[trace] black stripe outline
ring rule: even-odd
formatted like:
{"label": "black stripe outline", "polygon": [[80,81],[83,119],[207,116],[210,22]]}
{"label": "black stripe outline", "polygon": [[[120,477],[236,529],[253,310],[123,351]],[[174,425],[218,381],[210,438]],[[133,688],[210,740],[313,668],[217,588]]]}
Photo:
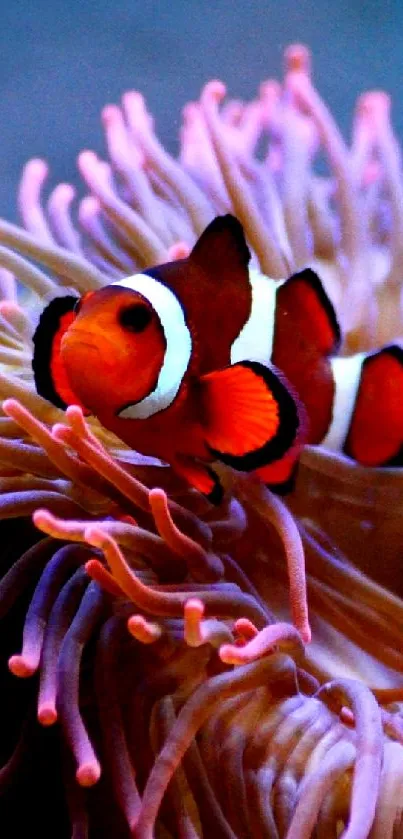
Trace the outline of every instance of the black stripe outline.
{"label": "black stripe outline", "polygon": [[32,366],[37,393],[57,407],[65,410],[68,406],[58,394],[51,375],[51,362],[54,338],[60,326],[60,321],[63,315],[73,311],[76,304],[80,298],[72,295],[57,297],[49,303],[42,313],[33,337],[34,351],[32,361]]}

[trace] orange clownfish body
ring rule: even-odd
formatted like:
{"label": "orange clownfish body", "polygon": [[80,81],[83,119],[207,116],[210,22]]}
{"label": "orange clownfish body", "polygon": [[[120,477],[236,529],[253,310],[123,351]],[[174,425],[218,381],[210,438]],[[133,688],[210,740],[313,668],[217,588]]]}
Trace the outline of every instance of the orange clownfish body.
{"label": "orange clownfish body", "polygon": [[218,478],[208,464],[218,459],[242,471],[253,471],[273,489],[281,492],[291,488],[302,443],[308,442],[343,451],[367,466],[399,461],[403,451],[403,389],[400,385],[403,368],[403,352],[397,344],[372,354],[342,358],[334,357],[340,343],[340,332],[334,310],[316,273],[308,268],[278,283],[249,268],[250,255],[240,223],[230,215],[216,218],[203,233],[188,258],[156,267],[116,282],[79,299],[72,296],[54,299],[42,314],[34,339],[33,369],[38,393],[61,408],[78,403],[132,448],[170,463],[177,472],[214,502],[222,497]]}
{"label": "orange clownfish body", "polygon": [[[280,463],[279,477],[273,472],[273,488],[280,490],[289,479],[304,439],[303,411],[283,376],[267,360],[248,353],[248,336],[242,335],[253,303],[248,266],[250,256],[240,223],[231,216],[215,218],[200,238],[188,258],[157,267],[116,282],[79,299],[70,296],[53,300],[43,313],[35,334],[33,367],[38,393],[60,407],[78,403],[132,448],[170,463],[189,483],[217,503],[222,493],[219,481],[209,464],[217,459],[245,472]],[[285,473],[282,458],[288,458]]]}

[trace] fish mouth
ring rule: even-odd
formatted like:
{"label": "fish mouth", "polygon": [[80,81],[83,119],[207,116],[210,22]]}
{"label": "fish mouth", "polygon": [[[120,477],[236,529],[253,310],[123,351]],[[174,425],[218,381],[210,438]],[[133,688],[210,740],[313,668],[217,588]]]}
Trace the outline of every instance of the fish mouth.
{"label": "fish mouth", "polygon": [[91,340],[88,335],[88,333],[83,331],[80,335],[80,330],[74,328],[74,331],[69,332],[62,338],[61,347],[62,352],[64,351],[69,352],[70,349],[76,350],[94,351],[100,356],[99,348],[96,342]]}
{"label": "fish mouth", "polygon": [[86,341],[79,340],[74,343],[79,343],[83,348],[95,350],[98,352],[99,351],[96,345],[93,343]]}

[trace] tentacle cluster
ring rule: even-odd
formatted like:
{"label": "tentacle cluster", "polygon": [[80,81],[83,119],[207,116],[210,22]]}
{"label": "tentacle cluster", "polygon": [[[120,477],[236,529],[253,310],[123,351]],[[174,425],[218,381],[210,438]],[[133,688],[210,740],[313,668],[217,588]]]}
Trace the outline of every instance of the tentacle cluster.
{"label": "tentacle cluster", "polygon": [[[122,835],[138,837],[286,837],[290,839],[343,835],[352,839],[403,837],[401,802],[403,743],[402,601],[351,564],[366,533],[372,540],[371,504],[376,491],[365,470],[355,469],[343,459],[307,452],[290,510],[255,482],[223,473],[229,494],[221,507],[214,510],[161,464],[136,454],[73,406],[64,414],[36,395],[31,374],[32,326],[40,304],[69,287],[85,292],[146,265],[184,256],[216,212],[235,211],[245,228],[256,265],[275,279],[307,263],[319,265],[347,333],[346,348],[374,346],[401,331],[400,288],[402,182],[398,147],[390,125],[386,95],[367,93],[358,103],[351,147],[347,147],[312,83],[308,51],[296,45],[286,52],[284,80],[264,82],[255,102],[224,102],[225,87],[214,81],[185,109],[179,158],[172,158],[158,141],[141,95],[126,92],[121,107],[107,106],[102,115],[109,156],[108,164],[89,151],[81,153],[78,166],[89,191],[74,214],[74,189],[62,183],[43,201],[47,165],[36,160],[26,164],[18,199],[25,230],[0,220],[0,475],[0,526],[15,518],[31,543],[28,515],[44,535],[12,564],[4,549],[0,586],[0,619],[20,630],[4,636],[10,677],[4,691],[12,703],[26,688],[25,725],[1,733],[0,803],[19,785],[28,761],[56,731],[73,837]],[[402,529],[398,515],[374,521],[384,542],[392,529],[395,559]],[[385,473],[378,494],[401,498],[401,475]],[[328,538],[335,509],[338,533],[349,558]],[[339,488],[356,486],[354,505],[342,499]],[[324,152],[329,174],[319,177],[314,164]],[[387,582],[396,584],[393,560]]]}
{"label": "tentacle cluster", "polygon": [[[127,836],[150,839],[163,827],[169,836],[205,836],[279,835],[308,838],[314,826],[323,832],[343,822],[352,836],[368,837],[372,822],[384,825],[384,793],[398,817],[400,790],[392,770],[403,747],[403,728],[396,702],[403,698],[402,665],[397,647],[403,619],[402,603],[373,584],[327,547],[305,526],[291,526],[288,510],[259,486],[240,479],[231,497],[220,510],[195,513],[192,493],[183,491],[182,503],[169,500],[164,489],[149,488],[116,462],[93,434],[77,408],[69,409],[65,422],[47,428],[17,402],[8,399],[3,410],[27,431],[42,435],[49,463],[54,455],[48,439],[60,444],[67,475],[74,457],[90,483],[103,479],[110,489],[106,516],[80,514],[67,520],[41,487],[48,509],[37,508],[32,518],[45,536],[13,565],[0,584],[1,617],[9,615],[26,590],[34,588],[23,626],[21,651],[9,655],[8,667],[15,676],[25,679],[37,676],[36,718],[43,727],[59,726],[69,757],[65,762],[73,836],[89,828],[92,810],[91,790],[103,780],[114,806],[123,816]],[[303,571],[294,558],[302,555],[302,541],[306,549],[309,594],[313,608],[314,642],[306,649],[303,642],[310,639],[303,588],[291,584],[291,610],[296,624],[287,623],[287,558],[296,578],[303,581]],[[5,788],[14,782],[31,740],[25,733],[2,771]],[[342,636],[344,660],[350,660],[354,678],[339,674],[346,665],[335,658]],[[87,719],[88,690],[98,735]],[[357,679],[357,671],[370,676],[368,687]],[[379,640],[373,638],[373,625],[383,626]],[[67,491],[60,499],[70,509]],[[86,662],[92,646],[90,674]]]}
{"label": "tentacle cluster", "polygon": [[[3,287],[9,289],[12,273],[42,297],[56,293],[59,283],[85,291],[149,265],[186,256],[198,236],[216,213],[233,211],[242,221],[255,261],[266,274],[277,279],[309,263],[318,268],[336,305],[346,338],[345,351],[378,346],[401,334],[401,260],[403,185],[400,150],[390,122],[390,103],[386,93],[374,91],[363,94],[357,102],[350,147],[346,144],[332,116],[312,82],[310,57],[306,48],[296,44],[286,49],[284,79],[263,81],[257,98],[248,103],[225,99],[226,89],[220,81],[208,82],[197,101],[184,108],[179,157],[175,159],[161,146],[141,94],[132,90],[123,95],[121,105],[106,105],[102,118],[109,158],[106,162],[89,150],[82,152],[77,163],[88,193],[74,208],[75,189],[69,184],[58,184],[44,201],[43,188],[49,171],[45,161],[34,159],[26,164],[20,185],[19,206],[26,231],[0,221],[0,261]],[[319,176],[316,161],[324,157],[328,173]],[[53,274],[52,278],[30,262],[30,258],[41,264]]]}

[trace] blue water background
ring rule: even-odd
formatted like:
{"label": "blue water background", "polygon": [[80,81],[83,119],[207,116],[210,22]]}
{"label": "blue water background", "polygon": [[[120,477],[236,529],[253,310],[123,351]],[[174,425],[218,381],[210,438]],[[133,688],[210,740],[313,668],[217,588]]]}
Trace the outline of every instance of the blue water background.
{"label": "blue water background", "polygon": [[345,0],[330,2],[323,0],[191,0],[96,0],[0,0],[0,101],[1,105],[0,148],[0,214],[14,220],[17,216],[15,194],[21,167],[30,156],[45,156],[51,166],[53,184],[63,179],[77,182],[75,158],[81,148],[104,149],[98,113],[106,102],[117,102],[124,89],[137,88],[143,92],[156,119],[158,132],[171,151],[176,150],[181,108],[190,99],[197,97],[203,84],[210,78],[220,78],[227,83],[231,96],[251,97],[262,79],[279,74],[284,46],[299,40],[313,48],[316,83],[348,136],[356,96],[364,89],[385,88],[392,94],[394,122],[401,137],[403,133],[402,71],[403,61],[403,0]]}

